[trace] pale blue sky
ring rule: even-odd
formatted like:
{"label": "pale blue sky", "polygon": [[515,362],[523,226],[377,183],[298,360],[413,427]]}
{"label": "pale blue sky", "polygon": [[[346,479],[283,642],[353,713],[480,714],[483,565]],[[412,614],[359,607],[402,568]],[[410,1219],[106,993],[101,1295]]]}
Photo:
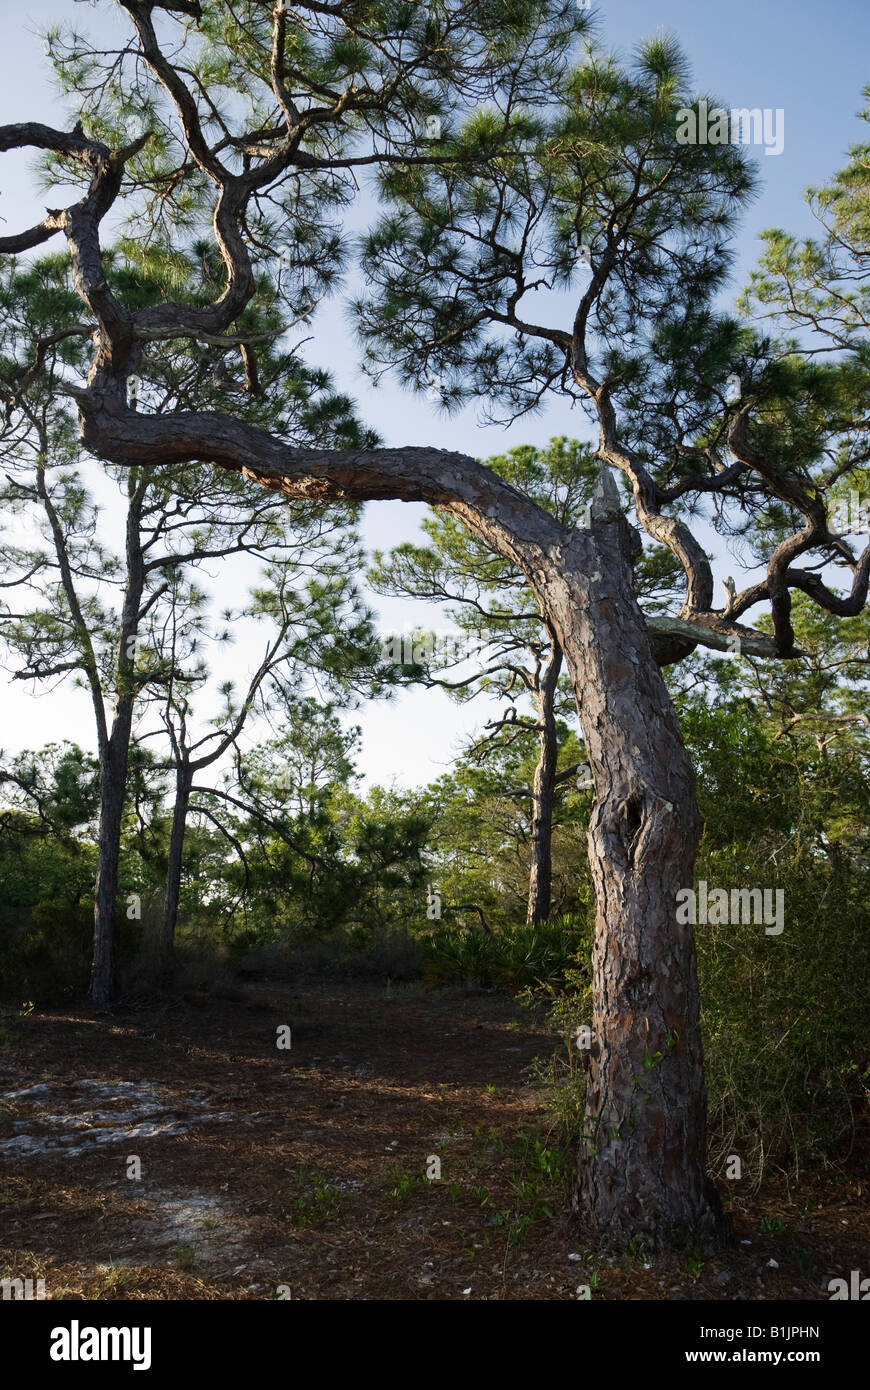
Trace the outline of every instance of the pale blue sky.
{"label": "pale blue sky", "polygon": [[[696,91],[708,91],[728,106],[783,109],[785,145],[780,156],[757,155],[763,182],[759,199],[745,214],[739,238],[735,292],[758,257],[760,231],[775,225],[810,234],[814,225],[802,197],[807,185],[825,182],[843,163],[847,146],[867,137],[865,125],[857,119],[863,86],[870,82],[870,7],[867,0],[732,0],[720,6],[693,0],[618,0],[598,7],[601,37],[626,58],[637,41],[666,29],[676,35],[693,67]],[[581,414],[556,401],[547,412],[505,430],[480,427],[473,408],[447,420],[424,400],[387,385],[375,391],[354,371],[343,315],[337,305],[317,315],[309,359],[330,367],[339,384],[358,398],[363,416],[390,444],[433,443],[486,457],[514,444],[544,442],[554,434],[590,435]],[[367,780],[411,785],[428,779],[446,767],[461,733],[490,715],[483,706],[460,711],[436,692],[420,692],[357,715],[365,732],[361,764]],[[0,121],[57,120],[37,28],[67,17],[117,33],[126,21],[110,0],[95,5],[67,0],[32,0],[26,11],[5,1],[0,19]],[[36,746],[50,737],[70,737],[92,747],[90,716],[83,696],[48,696],[36,701],[23,688],[6,686],[5,748]],[[28,177],[29,156],[3,155],[0,164],[0,210],[10,230],[43,213]],[[368,544],[384,548],[414,535],[422,507],[380,502],[367,508],[365,532]],[[418,623],[443,626],[437,614],[380,601],[386,629]],[[246,644],[233,657],[237,671]]]}

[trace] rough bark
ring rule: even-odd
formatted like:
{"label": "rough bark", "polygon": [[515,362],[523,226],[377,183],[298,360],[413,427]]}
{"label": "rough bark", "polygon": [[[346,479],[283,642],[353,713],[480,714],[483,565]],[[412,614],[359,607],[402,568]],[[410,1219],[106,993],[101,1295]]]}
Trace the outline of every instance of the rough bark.
{"label": "rough bark", "polygon": [[530,875],[527,922],[533,924],[549,920],[552,902],[552,827],[554,792],[558,747],[554,703],[562,662],[562,651],[554,640],[551,649],[551,655],[542,675],[536,701],[539,720],[539,758],[535,770],[532,799]]}
{"label": "rough bark", "polygon": [[560,638],[573,679],[596,795],[588,836],[590,863],[596,894],[593,976],[594,1008],[588,1070],[585,1141],[581,1148],[575,1204],[591,1237],[616,1248],[638,1238],[652,1247],[704,1244],[725,1233],[719,1201],[705,1174],[706,1114],[695,948],[691,927],[676,924],[676,891],[692,884],[699,823],[692,771],[632,588],[631,547],[637,541],[621,516],[599,518],[592,527],[597,558],[590,582],[583,582],[573,540],[562,549],[557,567],[540,577],[540,594]]}

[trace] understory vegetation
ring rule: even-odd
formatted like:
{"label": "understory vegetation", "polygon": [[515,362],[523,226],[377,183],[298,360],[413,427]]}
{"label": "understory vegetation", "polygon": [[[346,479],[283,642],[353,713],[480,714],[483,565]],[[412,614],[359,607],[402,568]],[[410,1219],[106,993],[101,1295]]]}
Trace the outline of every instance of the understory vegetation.
{"label": "understory vegetation", "polygon": [[[623,57],[604,35],[604,17],[568,0],[123,0],[42,32],[52,125],[29,117],[0,128],[0,151],[36,161],[26,178],[47,215],[28,227],[30,199],[0,220],[0,663],[20,722],[0,749],[0,1046],[8,1073],[5,1155],[54,1155],[50,1133],[99,1148],[131,1132],[86,1137],[97,1110],[65,1114],[46,1107],[57,1077],[27,1075],[27,1023],[47,1044],[66,1027],[96,1041],[89,1074],[65,1082],[67,1110],[95,1085],[137,1086],[148,1116],[176,1113],[147,1073],[174,1021],[178,1059],[199,1052],[192,1017],[211,1012],[224,1048],[202,1058],[210,1097],[135,1137],[174,1140],[190,1127],[263,1125],[283,1186],[273,1198],[278,1244],[342,1225],[376,1193],[406,1211],[463,1135],[474,1162],[504,1157],[498,1195],[451,1175],[435,1191],[450,1206],[473,1208],[464,1263],[493,1233],[518,1247],[537,1224],[571,1222],[584,1241],[650,1268],[645,1256],[677,1254],[694,1281],[707,1254],[734,1239],[735,1177],[761,1204],[766,1183],[803,1202],[804,1178],[865,1190],[870,962],[870,103],[845,165],[804,195],[814,235],[772,227],[741,243],[744,214],[765,193],[764,158],[784,150],[784,106],[711,107],[676,36],[661,27]],[[443,1087],[475,1082],[470,1110],[502,1110],[497,1126],[446,1118]],[[134,1078],[110,1074],[125,1009],[143,1055],[127,1054]],[[289,1158],[285,1122],[307,1086],[311,1107]],[[422,1086],[416,1129],[386,1133]],[[346,1127],[348,1173],[332,1170],[331,1141]],[[461,739],[445,748],[445,710],[464,710]],[[263,1061],[263,1107],[238,1117]],[[460,1234],[439,1214],[438,1249]],[[504,1108],[485,1103],[511,1075]]]}
{"label": "understory vegetation", "polygon": [[[581,1123],[585,1077],[581,1030],[591,1020],[590,957],[595,908],[582,845],[592,797],[569,777],[558,785],[552,850],[555,911],[547,922],[524,921],[529,852],[528,809],[516,789],[531,784],[535,754],[531,732],[482,766],[467,755],[438,783],[412,791],[353,791],[352,734],[338,738],[334,721],[308,726],[320,756],[318,784],[283,786],[284,803],[269,825],[241,813],[215,821],[190,815],[172,980],[158,975],[154,941],[161,915],[168,831],[157,774],[145,766],[125,824],[118,905],[120,978],[124,998],[149,997],[160,986],[232,998],[249,980],[353,977],[421,991],[456,985],[509,993],[546,1018],[561,1042],[535,1066],[533,1080],[550,1091],[560,1144],[567,1146]],[[864,1025],[870,953],[865,921],[870,885],[867,727],[859,720],[832,728],[793,717],[826,701],[849,707],[849,675],[859,668],[867,623],[857,619],[834,639],[824,623],[805,614],[802,641],[814,651],[806,672],[780,674],[760,698],[752,661],[722,660],[702,686],[684,667],[676,691],[684,736],[696,765],[704,830],[697,870],[698,885],[759,885],[784,892],[783,930],[755,921],[696,924],[709,1098],[711,1172],[722,1177],[734,1155],[755,1183],[772,1170],[793,1176],[846,1160],[859,1139],[870,1069]],[[95,769],[87,754],[68,744],[20,756],[4,772],[5,809],[0,816],[2,998],[15,1010],[62,1005],[83,996],[87,986],[93,918]],[[560,727],[560,763],[576,759],[574,735]]]}

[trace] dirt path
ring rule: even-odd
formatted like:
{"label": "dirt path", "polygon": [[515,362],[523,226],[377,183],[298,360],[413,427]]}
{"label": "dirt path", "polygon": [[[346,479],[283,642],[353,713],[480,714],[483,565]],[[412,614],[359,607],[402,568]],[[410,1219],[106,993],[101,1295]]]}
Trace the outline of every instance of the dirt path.
{"label": "dirt path", "polygon": [[[31,1015],[8,1023],[0,1059],[0,1277],[45,1278],[46,1298],[564,1299],[739,1298],[828,1299],[827,1282],[867,1263],[867,1217],[861,1182],[841,1175],[785,1198],[779,1189],[734,1203],[737,1251],[709,1260],[593,1257],[564,1215],[565,1191],[555,1137],[541,1096],[524,1079],[528,1064],[551,1053],[555,1040],[520,1006],[493,994],[332,984],[299,990],[276,985],[251,985],[240,1002],[187,999],[171,1006]],[[290,1048],[277,1047],[281,1028],[291,1029]]]}

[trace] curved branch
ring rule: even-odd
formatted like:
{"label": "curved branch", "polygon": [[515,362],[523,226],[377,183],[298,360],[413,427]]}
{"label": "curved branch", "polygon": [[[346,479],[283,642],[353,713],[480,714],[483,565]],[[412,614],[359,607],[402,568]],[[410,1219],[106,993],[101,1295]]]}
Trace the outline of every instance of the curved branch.
{"label": "curved branch", "polygon": [[638,519],[651,537],[671,550],[679,560],[686,576],[687,585],[681,616],[687,618],[695,613],[709,610],[712,606],[714,590],[712,571],[706,552],[681,520],[663,515],[659,510],[658,489],[653,479],[632,450],[619,442],[615,412],[607,387],[596,382],[587,374],[577,381],[591,394],[598,411],[600,430],[600,439],[597,457],[619,468],[630,480]]}
{"label": "curved branch", "polygon": [[322,500],[360,500],[393,499],[426,502],[450,511],[529,576],[547,565],[551,550],[566,543],[572,535],[557,519],[470,456],[431,447],[355,449],[297,448],[244,421],[215,412],[177,412],[161,415],[145,415],[129,410],[116,393],[69,387],[79,406],[83,445],[94,455],[117,465],[153,467],[159,464],[207,461],[290,496]]}

